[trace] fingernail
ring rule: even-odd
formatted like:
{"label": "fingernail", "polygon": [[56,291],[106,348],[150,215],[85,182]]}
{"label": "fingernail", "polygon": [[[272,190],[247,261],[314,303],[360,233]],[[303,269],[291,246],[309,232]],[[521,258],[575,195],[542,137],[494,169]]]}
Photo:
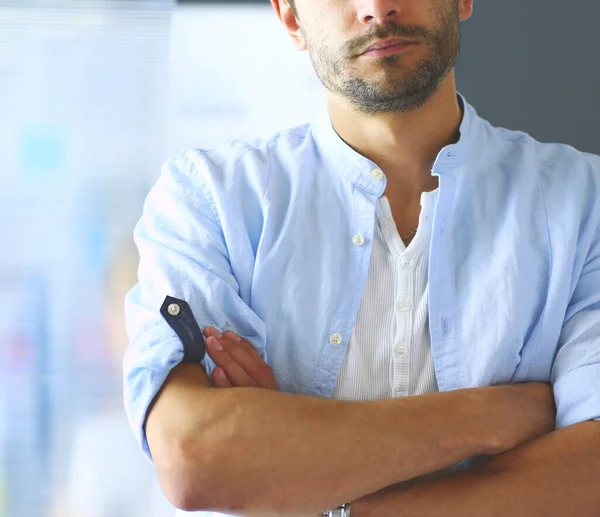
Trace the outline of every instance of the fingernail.
{"label": "fingernail", "polygon": [[214,336],[214,337],[218,338],[222,338],[224,336],[214,327],[210,327],[211,331],[211,332]]}
{"label": "fingernail", "polygon": [[231,331],[232,337],[235,341],[239,342],[243,339],[235,333]]}
{"label": "fingernail", "polygon": [[223,346],[222,345],[216,338],[212,337],[211,337],[209,345],[210,344],[215,350],[219,351],[223,350]]}

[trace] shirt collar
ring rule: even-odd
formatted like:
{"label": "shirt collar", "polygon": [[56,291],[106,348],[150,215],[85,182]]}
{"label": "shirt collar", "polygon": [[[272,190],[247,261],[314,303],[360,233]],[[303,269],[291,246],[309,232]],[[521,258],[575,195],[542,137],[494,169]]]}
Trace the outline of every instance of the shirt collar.
{"label": "shirt collar", "polygon": [[[379,170],[377,164],[363,156],[346,144],[333,128],[327,108],[320,112],[316,121],[312,126],[313,133],[320,159],[360,188],[373,195],[380,196],[385,192],[387,181],[385,174],[381,175],[373,171]],[[454,168],[465,160],[472,145],[478,139],[481,121],[476,111],[465,99],[461,94],[457,92],[457,98],[463,109],[463,116],[460,126],[460,136],[458,142],[444,147],[439,153],[432,168],[432,175],[442,173],[446,170]]]}

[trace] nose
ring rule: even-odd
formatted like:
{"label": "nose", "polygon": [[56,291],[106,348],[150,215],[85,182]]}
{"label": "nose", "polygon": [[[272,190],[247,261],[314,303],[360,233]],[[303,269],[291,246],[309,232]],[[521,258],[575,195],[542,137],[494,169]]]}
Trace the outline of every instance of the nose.
{"label": "nose", "polygon": [[360,22],[366,25],[377,24],[375,25],[383,24],[392,18],[397,17],[400,13],[400,8],[398,0],[363,0],[359,5],[357,12],[357,15]]}

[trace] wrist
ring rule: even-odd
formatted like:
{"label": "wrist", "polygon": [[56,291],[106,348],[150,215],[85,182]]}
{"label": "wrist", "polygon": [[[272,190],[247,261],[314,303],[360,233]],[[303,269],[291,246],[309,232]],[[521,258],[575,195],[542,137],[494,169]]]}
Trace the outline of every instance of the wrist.
{"label": "wrist", "polygon": [[372,507],[373,497],[376,493],[374,494],[370,494],[352,502],[351,512],[352,510],[352,517],[372,517]]}
{"label": "wrist", "polygon": [[498,425],[495,410],[497,406],[497,390],[493,387],[482,387],[469,390],[471,397],[470,402],[476,409],[475,414],[478,415],[475,420],[476,434],[478,438],[479,445],[471,451],[471,456],[492,455],[497,454],[503,450],[503,445],[502,428]]}
{"label": "wrist", "polygon": [[326,511],[322,513],[322,517],[351,517],[350,514],[352,505],[353,504],[349,502],[334,509]]}

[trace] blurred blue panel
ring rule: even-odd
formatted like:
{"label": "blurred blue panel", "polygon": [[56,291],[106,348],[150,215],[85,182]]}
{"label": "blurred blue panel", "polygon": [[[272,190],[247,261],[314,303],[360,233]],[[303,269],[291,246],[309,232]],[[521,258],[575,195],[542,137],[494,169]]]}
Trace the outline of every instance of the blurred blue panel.
{"label": "blurred blue panel", "polygon": [[38,178],[43,176],[56,178],[65,167],[65,159],[66,151],[64,138],[59,128],[54,126],[34,126],[25,130],[22,138],[21,161],[21,169],[26,176]]}
{"label": "blurred blue panel", "polygon": [[[101,421],[100,412],[122,414],[119,369],[112,367],[112,348],[107,329],[106,306],[109,295],[107,267],[118,242],[130,237],[151,177],[156,176],[164,159],[166,98],[171,0],[0,0],[0,202],[4,209],[5,252],[0,255],[0,299],[6,309],[0,313],[0,517],[75,517],[88,514],[91,506],[98,517],[173,517],[172,506],[162,513],[151,494],[157,493],[152,470],[136,447],[126,423],[122,426],[130,453],[148,469],[141,475],[127,464],[104,476],[105,491],[83,475],[76,494],[68,482],[82,471],[72,469],[75,442],[84,422]],[[113,445],[99,432],[94,450],[85,450],[79,461],[89,471],[95,457],[99,468]],[[123,484],[136,479],[136,488],[123,497],[113,498],[110,491]],[[115,336],[125,330],[114,328]]]}

